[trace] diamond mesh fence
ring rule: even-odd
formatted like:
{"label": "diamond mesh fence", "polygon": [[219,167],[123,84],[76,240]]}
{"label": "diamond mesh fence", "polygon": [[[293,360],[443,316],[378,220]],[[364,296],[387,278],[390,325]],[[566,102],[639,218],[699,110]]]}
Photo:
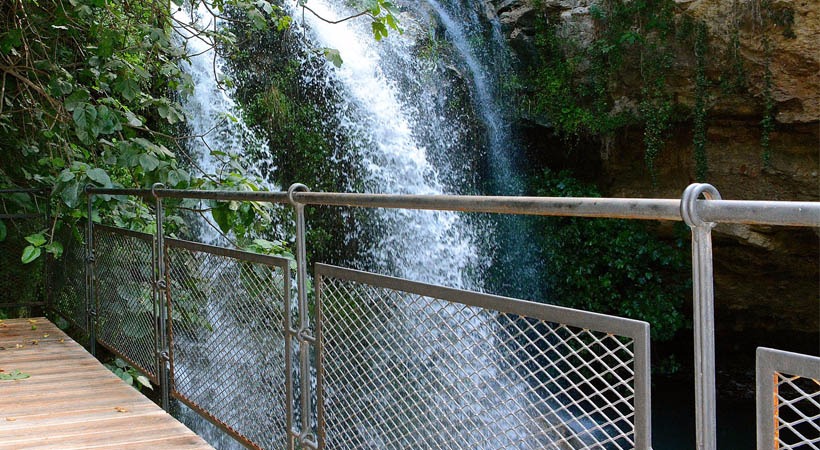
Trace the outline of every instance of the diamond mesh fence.
{"label": "diamond mesh fence", "polygon": [[97,312],[97,340],[104,346],[142,372],[154,382],[158,383],[155,333],[156,329],[156,312],[153,288],[154,269],[153,258],[153,239],[151,235],[127,230],[94,225],[94,238]]}
{"label": "diamond mesh fence", "polygon": [[422,448],[451,449],[573,449],[577,448],[622,449],[649,448],[649,404],[648,325],[640,322],[429,285],[321,265],[317,267],[317,321],[319,328],[320,439],[328,449],[389,449]]}
{"label": "diamond mesh fence", "polygon": [[86,269],[85,226],[80,226],[79,231],[84,240],[79,241],[68,232],[64,233],[60,240],[65,248],[61,257],[52,261],[51,265],[52,287],[52,308],[60,316],[82,332],[87,333],[89,328],[86,299]]}
{"label": "diamond mesh fence", "polygon": [[785,450],[820,450],[820,358],[812,356],[786,352],[771,349],[759,348],[757,365],[758,391],[758,447]]}
{"label": "diamond mesh fence", "polygon": [[780,373],[777,373],[776,401],[777,407],[776,415],[778,448],[783,450],[792,449],[820,449],[820,380]]}
{"label": "diamond mesh fence", "polygon": [[291,416],[287,407],[292,395],[286,375],[291,366],[290,348],[285,338],[285,321],[290,315],[290,274],[287,259],[252,254],[171,239],[166,241],[171,325],[172,395],[222,427],[246,445],[261,448],[288,448]]}

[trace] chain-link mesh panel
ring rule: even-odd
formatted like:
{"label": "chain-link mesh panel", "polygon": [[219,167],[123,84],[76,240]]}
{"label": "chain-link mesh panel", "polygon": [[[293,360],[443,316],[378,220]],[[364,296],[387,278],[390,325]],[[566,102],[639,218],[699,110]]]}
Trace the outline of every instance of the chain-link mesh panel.
{"label": "chain-link mesh panel", "polygon": [[758,428],[758,447],[762,449],[769,448],[785,450],[820,450],[820,357],[810,356],[759,347],[757,354],[758,404],[757,412]]}
{"label": "chain-link mesh panel", "polygon": [[0,221],[6,233],[5,239],[0,240],[0,309],[21,307],[33,304],[40,304],[46,302],[45,293],[46,277],[45,270],[46,256],[42,255],[31,263],[23,264],[21,259],[24,249],[31,244],[25,240],[26,236],[42,231],[46,227],[44,215],[21,215],[16,218],[0,215]]}
{"label": "chain-link mesh panel", "polygon": [[321,394],[320,437],[328,449],[395,449],[418,448],[462,449],[573,449],[578,448],[617,449],[648,448],[648,326],[644,323],[439,287],[320,265],[317,269],[317,300],[320,331],[320,388]]}
{"label": "chain-link mesh panel", "polygon": [[61,241],[64,247],[64,251],[61,257],[52,261],[51,271],[52,283],[52,305],[53,310],[74,326],[83,332],[88,333],[89,327],[87,309],[86,268],[85,226],[81,226],[77,229],[84,240],[79,241],[69,232],[61,233]]}
{"label": "chain-link mesh panel", "polygon": [[102,226],[94,226],[96,294],[97,304],[97,340],[107,348],[129,362],[156,383],[157,379],[156,343],[155,339],[156,321],[156,313],[153,289],[153,239],[151,235]]}
{"label": "chain-link mesh panel", "polygon": [[166,240],[171,305],[172,331],[171,342],[172,394],[225,429],[247,445],[263,448],[285,448],[289,438],[288,385],[286,378],[286,362],[289,351],[285,339],[285,314],[289,311],[290,277],[287,260],[235,251],[181,241]]}
{"label": "chain-link mesh panel", "polygon": [[781,373],[777,373],[776,401],[777,409],[776,415],[777,423],[777,438],[780,450],[797,449],[809,449],[820,450],[820,380],[813,379]]}

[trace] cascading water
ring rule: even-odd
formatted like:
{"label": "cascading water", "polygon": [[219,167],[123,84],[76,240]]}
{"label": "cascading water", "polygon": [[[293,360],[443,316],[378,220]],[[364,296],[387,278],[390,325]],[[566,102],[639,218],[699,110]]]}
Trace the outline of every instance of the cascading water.
{"label": "cascading water", "polygon": [[[511,76],[510,56],[497,20],[488,24],[478,14],[483,5],[478,2],[450,1],[446,5],[436,0],[426,0],[425,4],[435,11],[438,20],[445,30],[447,39],[457,50],[457,55],[470,74],[474,104],[483,124],[487,137],[488,171],[483,194],[492,195],[521,195],[526,192],[520,169],[512,162],[520,156],[516,137],[511,125],[512,121],[509,108],[505,108],[499,99],[506,98],[499,81]],[[543,295],[541,283],[543,264],[531,239],[531,219],[519,216],[494,217],[495,242],[504,247],[493,248],[494,262],[488,276],[494,280],[486,289],[502,294],[522,298],[538,299]],[[516,277],[510,277],[510,271],[516,272]]]}
{"label": "cascading water", "polygon": [[[451,11],[437,1],[429,0],[426,10],[415,4],[406,7],[419,17],[405,16],[408,33],[378,44],[374,41],[367,22],[349,22],[331,25],[307,14],[304,31],[312,48],[330,47],[339,49],[344,60],[342,67],[307,76],[324,76],[328,71],[345,104],[334,107],[343,132],[354,137],[362,171],[362,182],[368,192],[421,194],[474,193],[481,191],[470,165],[452,157],[477,128],[487,136],[474,146],[487,153],[495,178],[489,182],[499,194],[520,194],[524,188],[512,165],[514,145],[503,112],[494,99],[498,92],[494,75],[479,63],[480,56],[470,43],[470,33],[478,33],[479,20],[475,10],[458,5]],[[485,289],[484,275],[490,265],[486,239],[504,241],[506,246],[525,248],[522,229],[500,222],[497,233],[476,230],[476,225],[454,213],[381,210],[370,213],[365,222],[369,230],[360,230],[369,237],[358,267],[402,277],[460,288]],[[455,422],[455,427],[515,430],[501,437],[473,436],[467,444],[473,448],[504,448],[526,440],[528,435],[512,412],[520,408],[513,399],[527,396],[527,384],[510,377],[501,382],[492,373],[497,364],[478,351],[495,337],[497,325],[489,315],[465,315],[452,308],[450,321],[459,322],[463,332],[439,339],[441,348],[429,348],[425,368],[441,364],[441,370],[433,370],[424,376],[443,377],[430,383],[442,391],[428,394],[446,405],[447,387],[457,383],[481,387],[483,412],[465,419],[459,405],[440,406]],[[195,37],[188,40],[189,53],[195,55],[188,70],[196,86],[195,95],[184,102],[192,134],[203,136],[191,142],[193,153],[199,155],[199,164],[207,173],[217,173],[221,168],[211,156],[213,151],[240,150],[247,145],[262,146],[240,120],[234,101],[213,79],[220,76],[221,64]],[[445,31],[470,76],[457,78],[469,80],[474,106],[452,108],[453,93],[442,89],[425,63],[414,55],[415,38],[435,26],[425,21],[425,11],[430,12]],[[310,8],[326,18],[344,17],[347,7],[325,0],[310,0]],[[223,449],[234,445],[205,430],[205,420],[196,420],[192,413],[183,413],[185,422]],[[515,258],[517,274],[537,270],[531,256]],[[528,297],[538,292],[536,277],[525,276],[510,285],[527,285]],[[472,127],[453,120],[453,110],[463,118],[473,115],[481,125]],[[435,356],[454,352],[461,353],[465,359],[450,363]],[[226,326],[227,317],[209,309],[208,319]],[[443,333],[428,326],[414,328],[417,333]],[[510,257],[501,257],[495,264],[513,265]],[[399,391],[382,395],[381,402],[400,395]],[[453,19],[454,11],[467,16],[468,20]],[[370,444],[378,446],[378,436],[372,435]],[[269,179],[269,173],[257,173],[262,179]],[[368,405],[347,405],[354,408]]]}
{"label": "cascading water", "polygon": [[[309,30],[317,47],[338,47],[345,63],[333,72],[343,89],[342,96],[349,105],[338,109],[343,115],[355,107],[355,116],[342,116],[342,125],[348,133],[364,138],[357,148],[361,160],[365,188],[371,193],[442,194],[443,190],[438,169],[428,161],[425,143],[419,142],[412,128],[412,121],[400,100],[395,82],[386,76],[382,65],[402,62],[394,60],[386,61],[378,51],[366,23],[329,24],[307,15]],[[469,280],[464,276],[480,263],[471,229],[455,214],[447,212],[420,212],[387,210],[372,216],[378,237],[367,252],[367,268],[388,268],[393,275],[459,287],[473,286],[474,280]],[[324,1],[313,0],[310,8],[323,17],[335,17],[342,14]],[[406,54],[409,41],[395,38],[388,44],[400,47],[399,54]]]}
{"label": "cascading water", "polygon": [[[220,84],[224,77],[224,62],[214,52],[214,43],[201,34],[179,26],[180,43],[189,55],[189,63],[182,64],[182,69],[191,76],[194,92],[182,101],[191,138],[187,140],[187,150],[195,160],[193,164],[206,176],[217,180],[238,169],[231,164],[244,163],[246,174],[265,182],[267,173],[262,170],[271,168],[267,146],[246,125],[230,91]],[[241,367],[269,365],[269,360],[282,360],[284,355],[260,355],[253,343],[234,339],[229,352],[214,350],[225,344],[222,333],[205,333],[205,339],[187,337],[180,334],[175,341],[195,357],[196,364],[177,363],[174,368],[178,378],[203,386],[213,386],[213,381],[228,371],[234,371],[233,380],[243,385],[243,390],[232,399],[232,407],[238,409],[258,407],[258,400],[253,394],[270,388],[273,377],[260,384],[254,373],[249,374]],[[242,445],[180,402],[175,416],[218,449],[242,449]],[[234,309],[230,311],[225,305],[209,302],[205,301],[196,305],[203,321],[214,324],[228,333],[251,327],[249,320],[236,312],[236,304],[241,305],[242,299],[230,299]],[[198,269],[209,278],[206,284],[224,297],[228,289],[232,295],[241,297],[251,295],[237,286],[242,284],[234,276],[242,270],[206,260]],[[198,29],[216,30],[216,19],[201,5],[197,10],[182,7],[174,14],[180,23],[194,23]],[[213,245],[230,246],[229,242],[216,230],[215,221],[209,213],[205,213],[204,220],[191,223],[200,241]],[[203,388],[199,397],[205,405],[219,404],[224,393],[219,385],[215,388]],[[245,424],[242,431],[265,426],[262,421],[255,424]],[[257,159],[250,165],[246,155],[252,152]],[[270,410],[284,410],[284,405],[274,405]],[[285,374],[279,373],[281,384]],[[249,420],[255,421],[255,416],[251,415]]]}
{"label": "cascading water", "polygon": [[[338,48],[345,63],[333,72],[347,107],[335,109],[356,120],[341,120],[350,133],[364,137],[357,151],[363,161],[365,186],[372,192],[427,194],[443,194],[442,172],[453,168],[431,166],[427,147],[438,146],[438,151],[447,152],[447,145],[423,139],[424,131],[417,126],[426,119],[444,126],[446,118],[438,115],[414,117],[429,99],[416,97],[411,104],[399,93],[400,87],[410,84],[413,77],[421,77],[417,61],[409,57],[414,36],[395,36],[381,44],[374,42],[368,23],[352,22],[332,25],[308,15],[305,24],[312,46]],[[403,373],[398,374],[379,372],[362,378],[379,381],[363,404],[353,404],[353,400],[341,399],[337,404],[343,411],[370,410],[390,410],[390,404],[401,401],[404,380],[424,380],[426,396],[452,428],[414,437],[415,445],[425,448],[437,447],[442,433],[460,437],[468,448],[485,449],[509,448],[527,440],[531,434],[516,412],[527,409],[517,403],[528,395],[526,383],[511,377],[498,377],[498,361],[492,361],[480,350],[494,341],[498,325],[489,314],[471,315],[452,305],[446,309],[448,325],[422,320],[427,311],[401,311],[403,320],[416,324],[408,328],[419,337],[432,335],[439,336],[415,364],[408,362]],[[466,274],[483,272],[487,265],[478,249],[478,235],[469,223],[453,213],[380,210],[373,213],[370,233],[377,235],[360,266],[366,269],[412,279],[463,288],[481,288],[481,280]],[[353,442],[333,442],[339,448],[362,445],[377,449],[391,438],[380,435],[380,428],[366,423],[346,423],[344,418],[354,415],[336,412],[343,420],[335,424],[345,429],[331,432],[337,436],[356,436]],[[475,396],[482,399],[479,413],[465,414],[463,405],[450,401],[449,386],[474,386],[481,390]],[[310,0],[310,7],[319,17],[332,18],[348,15],[350,11],[324,0]],[[370,349],[373,360],[391,360],[391,349],[375,341]],[[408,426],[383,416],[386,428]],[[506,434],[469,432],[469,430],[507,430]],[[432,137],[447,136],[449,130],[442,126]],[[443,357],[454,354],[462,355],[459,360]],[[464,177],[444,175],[452,181]],[[502,132],[495,128],[490,134],[498,135]],[[409,421],[424,422],[420,417]]]}

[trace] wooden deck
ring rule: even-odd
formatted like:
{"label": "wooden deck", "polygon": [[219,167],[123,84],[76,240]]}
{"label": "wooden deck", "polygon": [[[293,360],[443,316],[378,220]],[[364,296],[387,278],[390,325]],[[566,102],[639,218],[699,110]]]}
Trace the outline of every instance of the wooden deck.
{"label": "wooden deck", "polygon": [[172,448],[213,449],[207,443],[132,387],[127,385],[45,318],[8,320],[0,322],[0,374],[8,375],[16,371],[29,375],[29,378],[13,381],[0,379],[0,449],[168,449]]}

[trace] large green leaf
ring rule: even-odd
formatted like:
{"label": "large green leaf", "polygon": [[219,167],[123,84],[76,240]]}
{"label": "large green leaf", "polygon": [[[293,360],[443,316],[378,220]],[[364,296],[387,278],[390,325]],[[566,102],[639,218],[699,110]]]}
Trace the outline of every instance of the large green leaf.
{"label": "large green leaf", "polygon": [[160,162],[155,156],[146,153],[139,155],[139,162],[145,172],[150,172],[154,170],[158,167]]}
{"label": "large green leaf", "polygon": [[6,226],[2,220],[0,220],[0,242],[4,241],[7,235],[7,230]]}
{"label": "large green leaf", "polygon": [[211,210],[211,214],[214,219],[217,223],[221,230],[226,233],[230,230],[232,221],[231,219],[235,216],[235,213],[228,208],[226,204],[222,203],[215,207]]}
{"label": "large green leaf", "polygon": [[88,178],[101,185],[105,187],[111,187],[112,183],[110,178],[106,171],[100,168],[95,168],[87,171],[86,174]]}
{"label": "large green leaf", "polygon": [[78,89],[73,92],[66,98],[64,104],[67,111],[73,112],[78,108],[84,106],[88,102],[90,97],[88,91],[84,89]]}
{"label": "large green leaf", "polygon": [[25,248],[21,257],[22,264],[28,264],[32,262],[38,258],[42,252],[40,248],[36,247],[30,245]]}
{"label": "large green leaf", "polygon": [[79,205],[79,196],[81,188],[80,184],[76,180],[72,180],[66,184],[61,193],[61,196],[66,205],[71,208],[74,208]]}
{"label": "large green leaf", "polygon": [[25,237],[25,240],[31,244],[38,247],[44,245],[47,241],[47,239],[40,233],[36,233],[38,234],[33,234]]}

